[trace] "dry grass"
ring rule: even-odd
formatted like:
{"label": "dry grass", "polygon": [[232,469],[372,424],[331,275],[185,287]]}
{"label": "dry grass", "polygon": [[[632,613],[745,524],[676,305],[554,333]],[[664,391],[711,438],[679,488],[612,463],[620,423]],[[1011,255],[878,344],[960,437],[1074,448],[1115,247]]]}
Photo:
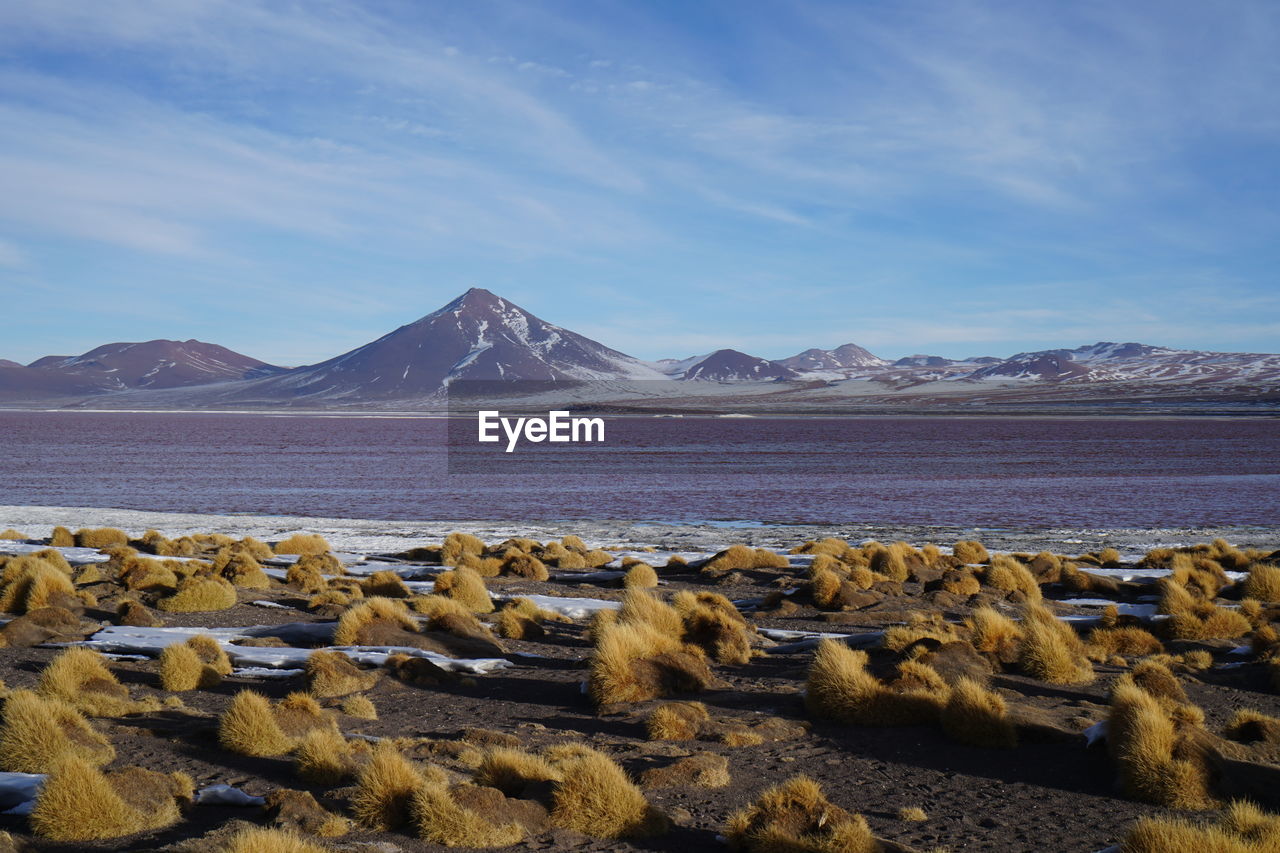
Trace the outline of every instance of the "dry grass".
{"label": "dry grass", "polygon": [[868,658],[866,652],[852,649],[835,640],[823,639],[818,646],[807,680],[805,704],[814,715],[857,725],[882,726],[912,725],[936,722],[948,700],[948,689],[940,677],[926,666],[912,662],[901,665],[899,682],[889,685],[884,684],[866,669]]}
{"label": "dry grass", "polygon": [[249,756],[269,757],[281,755],[291,750],[295,743],[283,730],[265,696],[250,690],[241,690],[234,698],[219,720],[219,742],[230,751]]}
{"label": "dry grass", "polygon": [[332,550],[323,536],[316,534],[307,534],[297,533],[277,543],[273,549],[275,554],[310,555],[326,554]]}
{"label": "dry grass", "polygon": [[980,684],[968,678],[961,678],[954,685],[941,717],[943,730],[954,740],[974,746],[994,748],[1010,748],[1016,745],[1016,729],[1008,717],[1005,703],[999,694],[987,690]]}
{"label": "dry grass", "polygon": [[862,815],[853,815],[828,801],[817,782],[807,776],[796,776],[764,792],[750,807],[733,815],[726,824],[725,833],[730,849],[759,853],[877,853],[881,849]]}
{"label": "dry grass", "polygon": [[507,795],[517,797],[525,795],[528,786],[561,780],[561,772],[545,758],[518,748],[498,746],[486,751],[475,773],[475,781],[479,784],[495,788]]}
{"label": "dry grass", "polygon": [[712,675],[700,651],[683,645],[676,639],[659,631],[647,623],[618,622],[600,627],[589,665],[588,690],[595,702],[600,705],[643,701],[700,691],[712,682]]}
{"label": "dry grass", "polygon": [[1208,774],[1202,754],[1183,749],[1178,726],[1190,725],[1186,721],[1173,719],[1157,698],[1138,686],[1132,679],[1122,676],[1116,683],[1112,696],[1108,732],[1108,748],[1117,767],[1120,786],[1127,797],[1174,808],[1201,809],[1213,804],[1208,789]]}
{"label": "dry grass", "polygon": [[682,640],[700,648],[720,664],[743,664],[751,659],[751,643],[756,631],[723,595],[708,592],[694,593],[683,591],[674,596],[673,605],[682,622]]}
{"label": "dry grass", "polygon": [[136,709],[127,690],[107,668],[105,658],[91,649],[78,647],[67,649],[54,657],[42,672],[37,689],[40,694],[63,701],[90,716],[117,716],[132,713]]}
{"label": "dry grass", "polygon": [[1271,603],[1280,602],[1280,566],[1263,563],[1258,563],[1251,566],[1248,577],[1244,580],[1243,591],[1245,596],[1264,602]]}
{"label": "dry grass", "polygon": [[985,563],[991,559],[987,550],[980,542],[972,540],[960,540],[955,543],[952,550],[953,555],[965,565]]}
{"label": "dry grass", "polygon": [[363,695],[354,695],[345,699],[340,707],[344,714],[361,719],[374,720],[378,718],[376,707],[370,699]]}
{"label": "dry grass", "polygon": [[185,643],[176,643],[164,648],[159,657],[159,675],[162,688],[169,691],[181,692],[214,686],[221,682],[221,674],[213,667],[206,664],[192,647]]}
{"label": "dry grass", "polygon": [[30,820],[33,831],[42,837],[60,841],[85,841],[114,838],[172,825],[181,818],[178,801],[191,799],[191,780],[183,774],[164,775],[134,768],[106,775],[87,762],[73,758],[63,760],[50,774],[36,799]]}
{"label": "dry grass", "polygon": [[761,548],[753,548],[743,545],[733,545],[708,559],[702,568],[702,572],[710,574],[723,574],[731,571],[776,568],[789,568],[790,562],[786,556]]}
{"label": "dry grass", "polygon": [[1006,555],[995,555],[983,578],[988,586],[1006,592],[1018,591],[1024,595],[1027,601],[1038,602],[1042,597],[1041,589],[1035,577],[1021,561]]}
{"label": "dry grass", "polygon": [[709,720],[709,714],[705,705],[699,702],[666,702],[654,709],[646,719],[646,732],[649,740],[692,740],[696,739],[703,724]]}
{"label": "dry grass", "polygon": [[440,574],[436,577],[434,590],[435,594],[449,597],[465,605],[474,613],[488,613],[494,611],[494,605],[482,577],[476,570],[461,566],[452,571]]}
{"label": "dry grass", "polygon": [[182,583],[174,595],[159,599],[155,605],[157,609],[168,612],[203,612],[229,609],[237,603],[235,587],[226,580],[216,577],[193,577]]}
{"label": "dry grass", "polygon": [[350,746],[344,737],[338,731],[328,728],[316,728],[302,737],[294,753],[298,775],[303,779],[316,785],[335,786],[355,773],[355,764]]}
{"label": "dry grass", "polygon": [[662,601],[658,596],[645,590],[629,590],[624,594],[621,607],[617,614],[617,620],[622,623],[643,624],[668,637],[677,638],[682,634],[684,629],[683,620],[678,610]]}
{"label": "dry grass", "polygon": [[5,699],[3,721],[0,725],[0,767],[7,771],[34,773],[47,773],[63,758],[73,757],[97,766],[105,764],[115,758],[115,751],[108,739],[94,730],[79,711],[61,700],[42,697],[30,690],[15,690]]}
{"label": "dry grass", "polygon": [[399,575],[389,569],[372,573],[361,584],[361,589],[366,596],[402,599],[411,597],[412,593]]}
{"label": "dry grass", "polygon": [[484,541],[470,534],[455,532],[449,534],[445,539],[442,546],[440,560],[443,565],[457,565],[460,558],[465,555],[480,556],[486,550]]}
{"label": "dry grass", "polygon": [[334,638],[335,645],[345,646],[361,644],[361,637],[364,632],[376,623],[387,623],[410,632],[417,632],[417,622],[410,616],[406,607],[401,601],[383,598],[370,598],[354,605],[342,614],[335,629]]}
{"label": "dry grass", "polygon": [[1022,627],[1024,635],[1019,654],[1019,666],[1028,675],[1053,684],[1072,684],[1087,683],[1093,680],[1094,672],[1085,654],[1084,645],[1071,626],[1059,620],[1043,606],[1032,606],[1025,609]]}
{"label": "dry grass", "polygon": [[1216,824],[1202,823],[1174,817],[1145,817],[1138,820],[1127,832],[1120,846],[1122,853],[1273,853],[1280,848],[1280,817],[1264,812],[1252,803],[1238,801],[1230,804]]}
{"label": "dry grass", "polygon": [[305,665],[305,677],[308,690],[317,697],[339,697],[371,689],[378,681],[380,674],[377,670],[367,671],[360,670],[346,655],[336,651],[316,650],[308,658]]}
{"label": "dry grass", "polygon": [[623,579],[623,587],[627,589],[643,589],[656,588],[659,584],[659,579],[656,570],[647,564],[643,563],[638,563],[631,566],[627,571]]}
{"label": "dry grass", "polygon": [[411,804],[412,819],[422,840],[450,847],[482,848],[503,847],[515,844],[524,839],[526,832],[519,822],[495,823],[475,809],[465,807],[455,796],[455,792],[464,796],[476,790],[472,785],[452,789],[442,782],[424,784],[413,796]]}
{"label": "dry grass", "polygon": [[1255,742],[1280,743],[1280,719],[1251,709],[1242,709],[1235,712],[1223,732],[1223,736],[1235,741],[1248,743]]}
{"label": "dry grass", "polygon": [[1000,660],[1014,660],[1025,634],[1017,622],[989,607],[981,607],[974,610],[965,624],[969,631],[971,643],[979,653],[993,656]]}
{"label": "dry grass", "polygon": [[897,815],[898,819],[905,822],[924,822],[928,820],[928,816],[925,810],[920,807],[903,807],[898,810]]}
{"label": "dry grass", "polygon": [[578,754],[558,762],[557,767],[561,777],[554,785],[551,817],[555,824],[596,838],[611,839],[646,837],[662,834],[669,829],[670,823],[664,814],[652,806],[619,765],[606,755],[585,748]]}
{"label": "dry grass", "polygon": [[16,540],[21,541],[29,538],[24,534],[12,528],[7,528],[0,532],[0,540]]}
{"label": "dry grass", "polygon": [[732,781],[728,766],[728,760],[723,756],[703,751],[679,760],[667,766],[645,770],[641,775],[641,784],[644,789],[650,789],[681,786],[691,786],[709,789],[727,787]]}
{"label": "dry grass", "polygon": [[76,546],[88,548],[99,549],[115,545],[127,546],[129,542],[128,536],[124,531],[117,528],[100,528],[94,529],[82,528],[76,532],[74,538]]}
{"label": "dry grass", "polygon": [[332,853],[332,849],[312,842],[292,831],[271,828],[247,827],[231,835],[226,844],[209,853]]}
{"label": "dry grass", "polygon": [[[358,773],[356,785],[357,789],[351,800],[352,813],[361,824],[374,830],[392,830],[408,824],[410,814],[410,806],[414,793],[427,781],[419,767],[404,757],[392,743],[384,741],[377,744],[369,760]],[[441,776],[434,781],[443,781]]]}
{"label": "dry grass", "polygon": [[1164,649],[1160,641],[1147,630],[1134,626],[1110,628],[1097,628],[1090,632],[1086,648],[1086,654],[1089,659],[1098,662],[1103,662],[1116,655],[1125,656],[1144,656],[1162,653]]}
{"label": "dry grass", "polygon": [[48,606],[60,604],[78,605],[81,600],[77,594],[68,572],[38,553],[10,558],[4,565],[3,572],[0,576],[0,609],[7,612],[22,613]]}

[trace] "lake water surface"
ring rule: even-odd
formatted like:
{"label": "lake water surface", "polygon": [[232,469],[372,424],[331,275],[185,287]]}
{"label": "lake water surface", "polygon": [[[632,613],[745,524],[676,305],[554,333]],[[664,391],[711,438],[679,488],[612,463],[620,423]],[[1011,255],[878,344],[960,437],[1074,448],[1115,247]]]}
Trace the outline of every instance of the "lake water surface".
{"label": "lake water surface", "polygon": [[474,443],[472,429],[449,431],[443,419],[300,415],[41,412],[0,411],[0,504],[104,507],[185,512],[272,514],[412,520],[459,519],[523,520],[596,519],[680,521],[733,520],[791,523],[876,523],[1002,527],[1280,526],[1280,420],[1151,419],[877,418],[610,419],[604,445],[546,445],[504,456]]}

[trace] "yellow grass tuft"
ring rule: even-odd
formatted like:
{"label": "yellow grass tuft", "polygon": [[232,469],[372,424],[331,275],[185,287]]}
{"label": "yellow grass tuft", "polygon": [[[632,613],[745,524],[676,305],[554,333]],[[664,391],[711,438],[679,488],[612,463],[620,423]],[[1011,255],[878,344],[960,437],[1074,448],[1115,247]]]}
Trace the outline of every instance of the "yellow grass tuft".
{"label": "yellow grass tuft", "polygon": [[74,535],[68,528],[59,525],[54,527],[50,539],[49,544],[54,547],[74,547],[76,543]]}
{"label": "yellow grass tuft", "polygon": [[790,567],[790,561],[785,556],[766,549],[756,548],[738,544],[716,554],[703,565],[702,572],[710,574],[723,574],[731,571]]}
{"label": "yellow grass tuft", "polygon": [[972,540],[962,540],[955,543],[952,550],[953,556],[966,565],[985,563],[991,559],[987,550],[980,542]]}
{"label": "yellow grass tuft", "polygon": [[25,540],[29,538],[24,534],[12,528],[7,528],[0,532],[0,540]]}
{"label": "yellow grass tuft", "polygon": [[1019,665],[1026,674],[1052,684],[1075,684],[1091,682],[1094,677],[1093,669],[1085,654],[1084,645],[1070,625],[1060,621],[1047,609],[1037,604],[1025,609],[1022,625],[1024,636],[1020,651]]}
{"label": "yellow grass tuft", "polygon": [[827,800],[819,784],[808,776],[795,776],[779,785],[764,791],[754,804],[730,817],[725,830],[730,849],[758,853],[877,853],[882,848],[872,835],[865,818],[848,812]]}
{"label": "yellow grass tuft", "polygon": [[660,705],[652,711],[646,720],[646,728],[649,740],[692,740],[697,738],[702,724],[709,720],[709,714],[705,705],[699,702],[668,702]]}
{"label": "yellow grass tuft", "polygon": [[679,637],[683,631],[683,621],[678,610],[662,601],[657,595],[646,590],[629,590],[623,596],[621,609],[617,612],[617,617],[620,622],[647,625],[663,635],[674,638]]}
{"label": "yellow grass tuft", "polygon": [[155,605],[157,609],[168,612],[202,612],[228,609],[236,605],[237,599],[235,588],[230,582],[218,577],[194,577],[181,584],[174,595],[159,599]]}
{"label": "yellow grass tuft", "polygon": [[377,744],[369,760],[359,772],[356,783],[357,789],[351,801],[352,811],[357,820],[366,827],[377,830],[389,830],[399,828],[409,822],[410,804],[414,794],[425,782],[424,775],[416,765],[404,757],[392,743],[384,741]]}
{"label": "yellow grass tuft", "polygon": [[1145,656],[1163,652],[1163,645],[1154,635],[1144,629],[1134,626],[1110,628],[1096,628],[1089,635],[1086,652],[1090,660],[1100,662],[1105,661],[1116,655],[1127,656]]}
{"label": "yellow grass tuft", "polygon": [[477,784],[498,789],[508,796],[519,797],[525,795],[527,786],[561,780],[562,773],[546,758],[517,748],[499,746],[486,750],[476,770],[474,778]]}
{"label": "yellow grass tuft", "polygon": [[234,698],[219,720],[219,742],[232,752],[251,756],[268,757],[281,755],[293,749],[294,741],[282,729],[267,699],[260,694],[250,690],[241,690]]}
{"label": "yellow grass tuft", "polygon": [[925,810],[920,807],[903,807],[898,810],[897,816],[899,820],[906,822],[924,822],[928,820],[928,816]]}
{"label": "yellow grass tuft", "polygon": [[50,774],[41,789],[30,816],[31,829],[38,835],[57,841],[87,841],[119,837],[171,825],[181,818],[177,800],[190,798],[190,779],[183,774],[173,774],[168,777],[133,768],[107,776],[85,761],[69,757],[63,760]]}
{"label": "yellow grass tuft", "polygon": [[652,806],[619,765],[605,754],[586,749],[579,754],[559,762],[560,779],[554,785],[551,817],[555,824],[596,838],[611,839],[647,837],[665,833],[671,825],[666,816]]}
{"label": "yellow grass tuft", "polygon": [[473,569],[461,566],[452,571],[440,574],[436,578],[434,590],[435,594],[448,596],[464,604],[474,613],[488,613],[494,611],[494,605],[481,575]]}
{"label": "yellow grass tuft", "polygon": [[605,625],[597,631],[595,647],[589,663],[588,687],[591,697],[600,705],[641,701],[703,690],[713,679],[700,651],[683,645],[676,639],[660,632],[648,623],[617,622]]}
{"label": "yellow grass tuft", "polygon": [[292,831],[272,828],[246,827],[230,837],[224,846],[217,849],[215,853],[332,853],[332,849],[312,842]]}
{"label": "yellow grass tuft", "polygon": [[1002,660],[1012,660],[1020,647],[1024,634],[1017,622],[989,607],[981,607],[974,610],[965,624],[970,633],[970,640],[976,650],[981,653],[994,656]]}
{"label": "yellow grass tuft", "polygon": [[164,648],[159,657],[159,675],[162,688],[169,691],[181,692],[214,686],[221,682],[221,674],[213,667],[205,663],[191,646],[185,643],[176,643]]}
{"label": "yellow grass tuft", "polygon": [[1158,700],[1127,677],[1121,677],[1116,683],[1112,696],[1108,732],[1108,748],[1117,766],[1120,785],[1127,797],[1174,808],[1201,809],[1213,804],[1208,789],[1208,775],[1203,756],[1193,752],[1184,757],[1180,754],[1178,725],[1162,707]]}
{"label": "yellow grass tuft", "polygon": [[329,728],[317,728],[308,732],[302,737],[294,754],[298,774],[303,780],[319,785],[334,786],[355,773],[355,764],[349,744],[337,730]]}
{"label": "yellow grass tuft", "polygon": [[375,704],[366,696],[358,694],[346,698],[341,705],[341,709],[345,715],[368,720],[374,720],[378,718]]}
{"label": "yellow grass tuft", "polygon": [[643,563],[638,563],[631,566],[627,571],[623,579],[623,586],[628,589],[641,588],[641,589],[656,588],[660,582],[656,570],[647,564]]}
{"label": "yellow grass tuft", "polygon": [[733,781],[728,769],[728,760],[723,756],[708,752],[702,752],[682,759],[667,766],[645,770],[641,776],[642,787],[646,789],[681,786],[692,786],[710,789],[727,787]]}
{"label": "yellow grass tuft", "polygon": [[1005,592],[1019,591],[1030,601],[1039,601],[1042,597],[1042,592],[1035,577],[1021,561],[1006,555],[995,555],[983,578],[987,585]]}
{"label": "yellow grass tuft", "polygon": [[700,648],[720,664],[743,664],[751,659],[751,640],[756,632],[726,597],[715,593],[705,592],[695,594],[687,591],[676,593],[672,603],[682,622],[682,641]]}
{"label": "yellow grass tuft", "polygon": [[397,600],[382,598],[372,598],[359,602],[345,611],[339,619],[334,634],[334,643],[341,646],[360,645],[362,631],[376,622],[387,622],[411,632],[417,632],[417,623],[409,614],[404,604]]}
{"label": "yellow grass tuft", "polygon": [[409,598],[413,595],[400,576],[389,570],[384,570],[373,573],[360,584],[365,595],[398,599]]}
{"label": "yellow grass tuft", "polygon": [[334,651],[316,650],[308,658],[305,665],[305,676],[308,690],[317,697],[339,697],[370,689],[377,683],[380,675],[379,670],[365,671],[361,670],[343,653]]}
{"label": "yellow grass tuft", "polygon": [[457,565],[461,557],[465,555],[480,556],[486,551],[485,543],[477,537],[464,533],[455,532],[449,534],[444,540],[441,551],[441,563],[450,566]]}
{"label": "yellow grass tuft", "polygon": [[94,529],[82,528],[75,533],[75,545],[80,547],[100,549],[115,545],[126,546],[129,542],[128,534],[117,528],[100,528]]}
{"label": "yellow grass tuft", "polygon": [[995,748],[1008,748],[1016,745],[1016,729],[1008,717],[1005,702],[997,693],[987,690],[977,682],[967,678],[961,678],[954,685],[941,717],[943,730],[951,737],[960,742],[975,746]]}
{"label": "yellow grass tuft", "polygon": [[1244,596],[1268,603],[1280,603],[1280,566],[1263,563],[1256,563],[1251,566],[1248,577],[1244,580],[1243,588]]}
{"label": "yellow grass tuft", "polygon": [[96,766],[106,764],[116,756],[109,740],[94,730],[79,711],[61,700],[42,697],[30,690],[15,690],[5,699],[3,721],[0,725],[0,768],[10,772],[47,773],[63,758],[74,757]]}
{"label": "yellow grass tuft", "polygon": [[864,651],[850,649],[841,642],[824,638],[819,644],[809,671],[806,689],[805,704],[814,715],[852,724],[876,726],[912,725],[937,721],[949,697],[946,685],[937,674],[920,664],[904,665],[902,683],[891,686],[882,683],[866,669],[868,657]]}
{"label": "yellow grass tuft", "polygon": [[[491,821],[482,814],[459,803],[446,783],[438,782],[423,785],[413,795],[411,806],[412,817],[420,837],[424,840],[449,847],[486,848],[503,847],[518,843],[525,838],[525,828],[516,822],[500,824]],[[465,785],[459,790],[467,790]]]}
{"label": "yellow grass tuft", "polygon": [[105,658],[94,650],[75,646],[58,654],[42,671],[37,690],[43,695],[61,700],[90,716],[117,716],[133,712],[136,708],[125,689],[106,666]]}
{"label": "yellow grass tuft", "polygon": [[276,544],[273,549],[276,554],[313,555],[328,553],[331,549],[328,543],[323,536],[316,534],[310,534],[296,533]]}

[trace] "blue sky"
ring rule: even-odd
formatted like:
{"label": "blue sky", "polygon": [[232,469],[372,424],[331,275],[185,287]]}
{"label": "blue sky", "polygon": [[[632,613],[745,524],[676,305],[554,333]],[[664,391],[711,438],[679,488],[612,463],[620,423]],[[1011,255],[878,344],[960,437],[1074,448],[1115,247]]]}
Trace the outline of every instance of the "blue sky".
{"label": "blue sky", "polygon": [[641,358],[680,357],[728,345],[771,358],[852,341],[890,358],[920,351],[958,357],[1123,339],[1200,349],[1280,351],[1280,3],[1234,2],[916,2],[568,2],[275,2],[271,0],[47,0],[0,5],[0,295],[8,309],[0,358],[80,353],[106,341],[198,337],[280,364],[312,363],[358,345],[429,312],[472,285],[489,288],[541,316]]}

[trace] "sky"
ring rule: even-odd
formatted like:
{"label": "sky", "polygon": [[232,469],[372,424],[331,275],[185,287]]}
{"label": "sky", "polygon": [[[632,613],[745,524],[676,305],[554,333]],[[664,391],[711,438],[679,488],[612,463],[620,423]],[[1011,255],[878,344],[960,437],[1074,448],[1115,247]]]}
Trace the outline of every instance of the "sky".
{"label": "sky", "polygon": [[641,358],[682,357],[728,346],[773,359],[854,341],[885,357],[998,355],[1111,340],[1226,351],[1280,352],[1280,5],[1271,0],[1052,0],[755,1],[445,0],[43,0],[0,4],[0,297],[5,307],[0,359],[79,354],[107,341],[201,338],[280,365],[311,364],[362,344],[436,309],[473,285],[490,289],[541,317]]}

